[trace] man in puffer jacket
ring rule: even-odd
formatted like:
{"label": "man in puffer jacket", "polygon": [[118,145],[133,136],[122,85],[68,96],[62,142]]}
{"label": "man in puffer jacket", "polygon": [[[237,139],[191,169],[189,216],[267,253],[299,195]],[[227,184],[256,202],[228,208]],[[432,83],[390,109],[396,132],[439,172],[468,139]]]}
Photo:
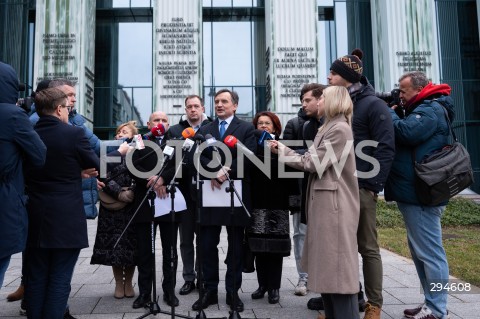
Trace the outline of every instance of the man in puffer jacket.
{"label": "man in puffer jacket", "polygon": [[426,75],[418,70],[404,74],[399,80],[400,97],[405,106],[405,116],[402,120],[394,110],[390,110],[395,132],[396,146],[396,152],[394,162],[385,187],[385,198],[389,201],[394,200],[402,214],[405,222],[409,247],[424,293],[424,303],[416,308],[403,310],[405,317],[431,319],[448,318],[447,305],[448,291],[443,290],[432,292],[432,284],[439,283],[448,283],[449,269],[446,255],[442,242],[441,218],[445,209],[446,202],[436,206],[424,206],[419,202],[415,188],[415,177],[413,155],[415,153],[415,161],[420,162],[424,156],[428,155],[448,144],[450,133],[446,115],[452,123],[454,119],[454,108],[450,94],[451,88],[446,84],[437,85],[430,83]]}

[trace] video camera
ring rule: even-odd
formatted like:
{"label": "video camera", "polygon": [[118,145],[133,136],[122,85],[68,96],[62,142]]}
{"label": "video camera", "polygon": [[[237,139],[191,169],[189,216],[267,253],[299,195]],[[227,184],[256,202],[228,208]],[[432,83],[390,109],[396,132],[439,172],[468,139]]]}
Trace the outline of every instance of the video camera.
{"label": "video camera", "polygon": [[404,118],[404,111],[403,102],[400,98],[400,90],[398,89],[393,89],[392,91],[388,92],[377,92],[375,93],[376,97],[377,97],[383,100],[387,103],[389,107],[391,107],[395,105],[397,106],[395,110],[396,114],[401,118]]}

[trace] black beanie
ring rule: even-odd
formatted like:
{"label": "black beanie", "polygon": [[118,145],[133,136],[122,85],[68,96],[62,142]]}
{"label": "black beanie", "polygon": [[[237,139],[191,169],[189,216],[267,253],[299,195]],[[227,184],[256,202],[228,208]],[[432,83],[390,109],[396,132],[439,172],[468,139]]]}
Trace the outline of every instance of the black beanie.
{"label": "black beanie", "polygon": [[359,49],[354,49],[351,55],[347,55],[339,58],[333,62],[330,68],[333,71],[349,82],[352,83],[356,83],[360,81],[362,75],[363,69],[363,65],[361,60],[363,56],[363,52]]}

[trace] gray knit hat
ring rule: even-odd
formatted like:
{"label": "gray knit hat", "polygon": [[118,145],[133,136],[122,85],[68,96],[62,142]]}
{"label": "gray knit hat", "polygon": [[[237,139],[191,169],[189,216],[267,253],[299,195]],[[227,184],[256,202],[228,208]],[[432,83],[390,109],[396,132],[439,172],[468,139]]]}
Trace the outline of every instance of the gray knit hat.
{"label": "gray knit hat", "polygon": [[351,55],[347,55],[339,58],[333,62],[330,68],[333,71],[349,82],[354,83],[359,82],[363,72],[363,64],[361,60],[363,56],[363,51],[357,48],[352,51]]}

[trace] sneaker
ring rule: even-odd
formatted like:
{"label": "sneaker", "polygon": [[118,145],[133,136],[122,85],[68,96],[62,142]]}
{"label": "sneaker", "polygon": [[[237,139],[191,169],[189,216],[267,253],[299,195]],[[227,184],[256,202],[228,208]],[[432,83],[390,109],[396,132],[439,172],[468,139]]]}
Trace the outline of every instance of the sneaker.
{"label": "sneaker", "polygon": [[295,286],[294,294],[299,296],[303,296],[307,295],[307,283],[306,279],[302,278],[300,278],[296,287]]}
{"label": "sneaker", "polygon": [[422,310],[422,307],[426,304],[422,304],[418,306],[419,307],[409,309],[405,309],[403,313],[405,318],[412,318]]}
{"label": "sneaker", "polygon": [[381,317],[381,308],[373,305],[367,302],[365,308],[365,312],[364,319],[380,319]]}
{"label": "sneaker", "polygon": [[416,319],[439,319],[439,318],[435,316],[429,308],[425,305],[423,305],[419,312],[411,318]]}

